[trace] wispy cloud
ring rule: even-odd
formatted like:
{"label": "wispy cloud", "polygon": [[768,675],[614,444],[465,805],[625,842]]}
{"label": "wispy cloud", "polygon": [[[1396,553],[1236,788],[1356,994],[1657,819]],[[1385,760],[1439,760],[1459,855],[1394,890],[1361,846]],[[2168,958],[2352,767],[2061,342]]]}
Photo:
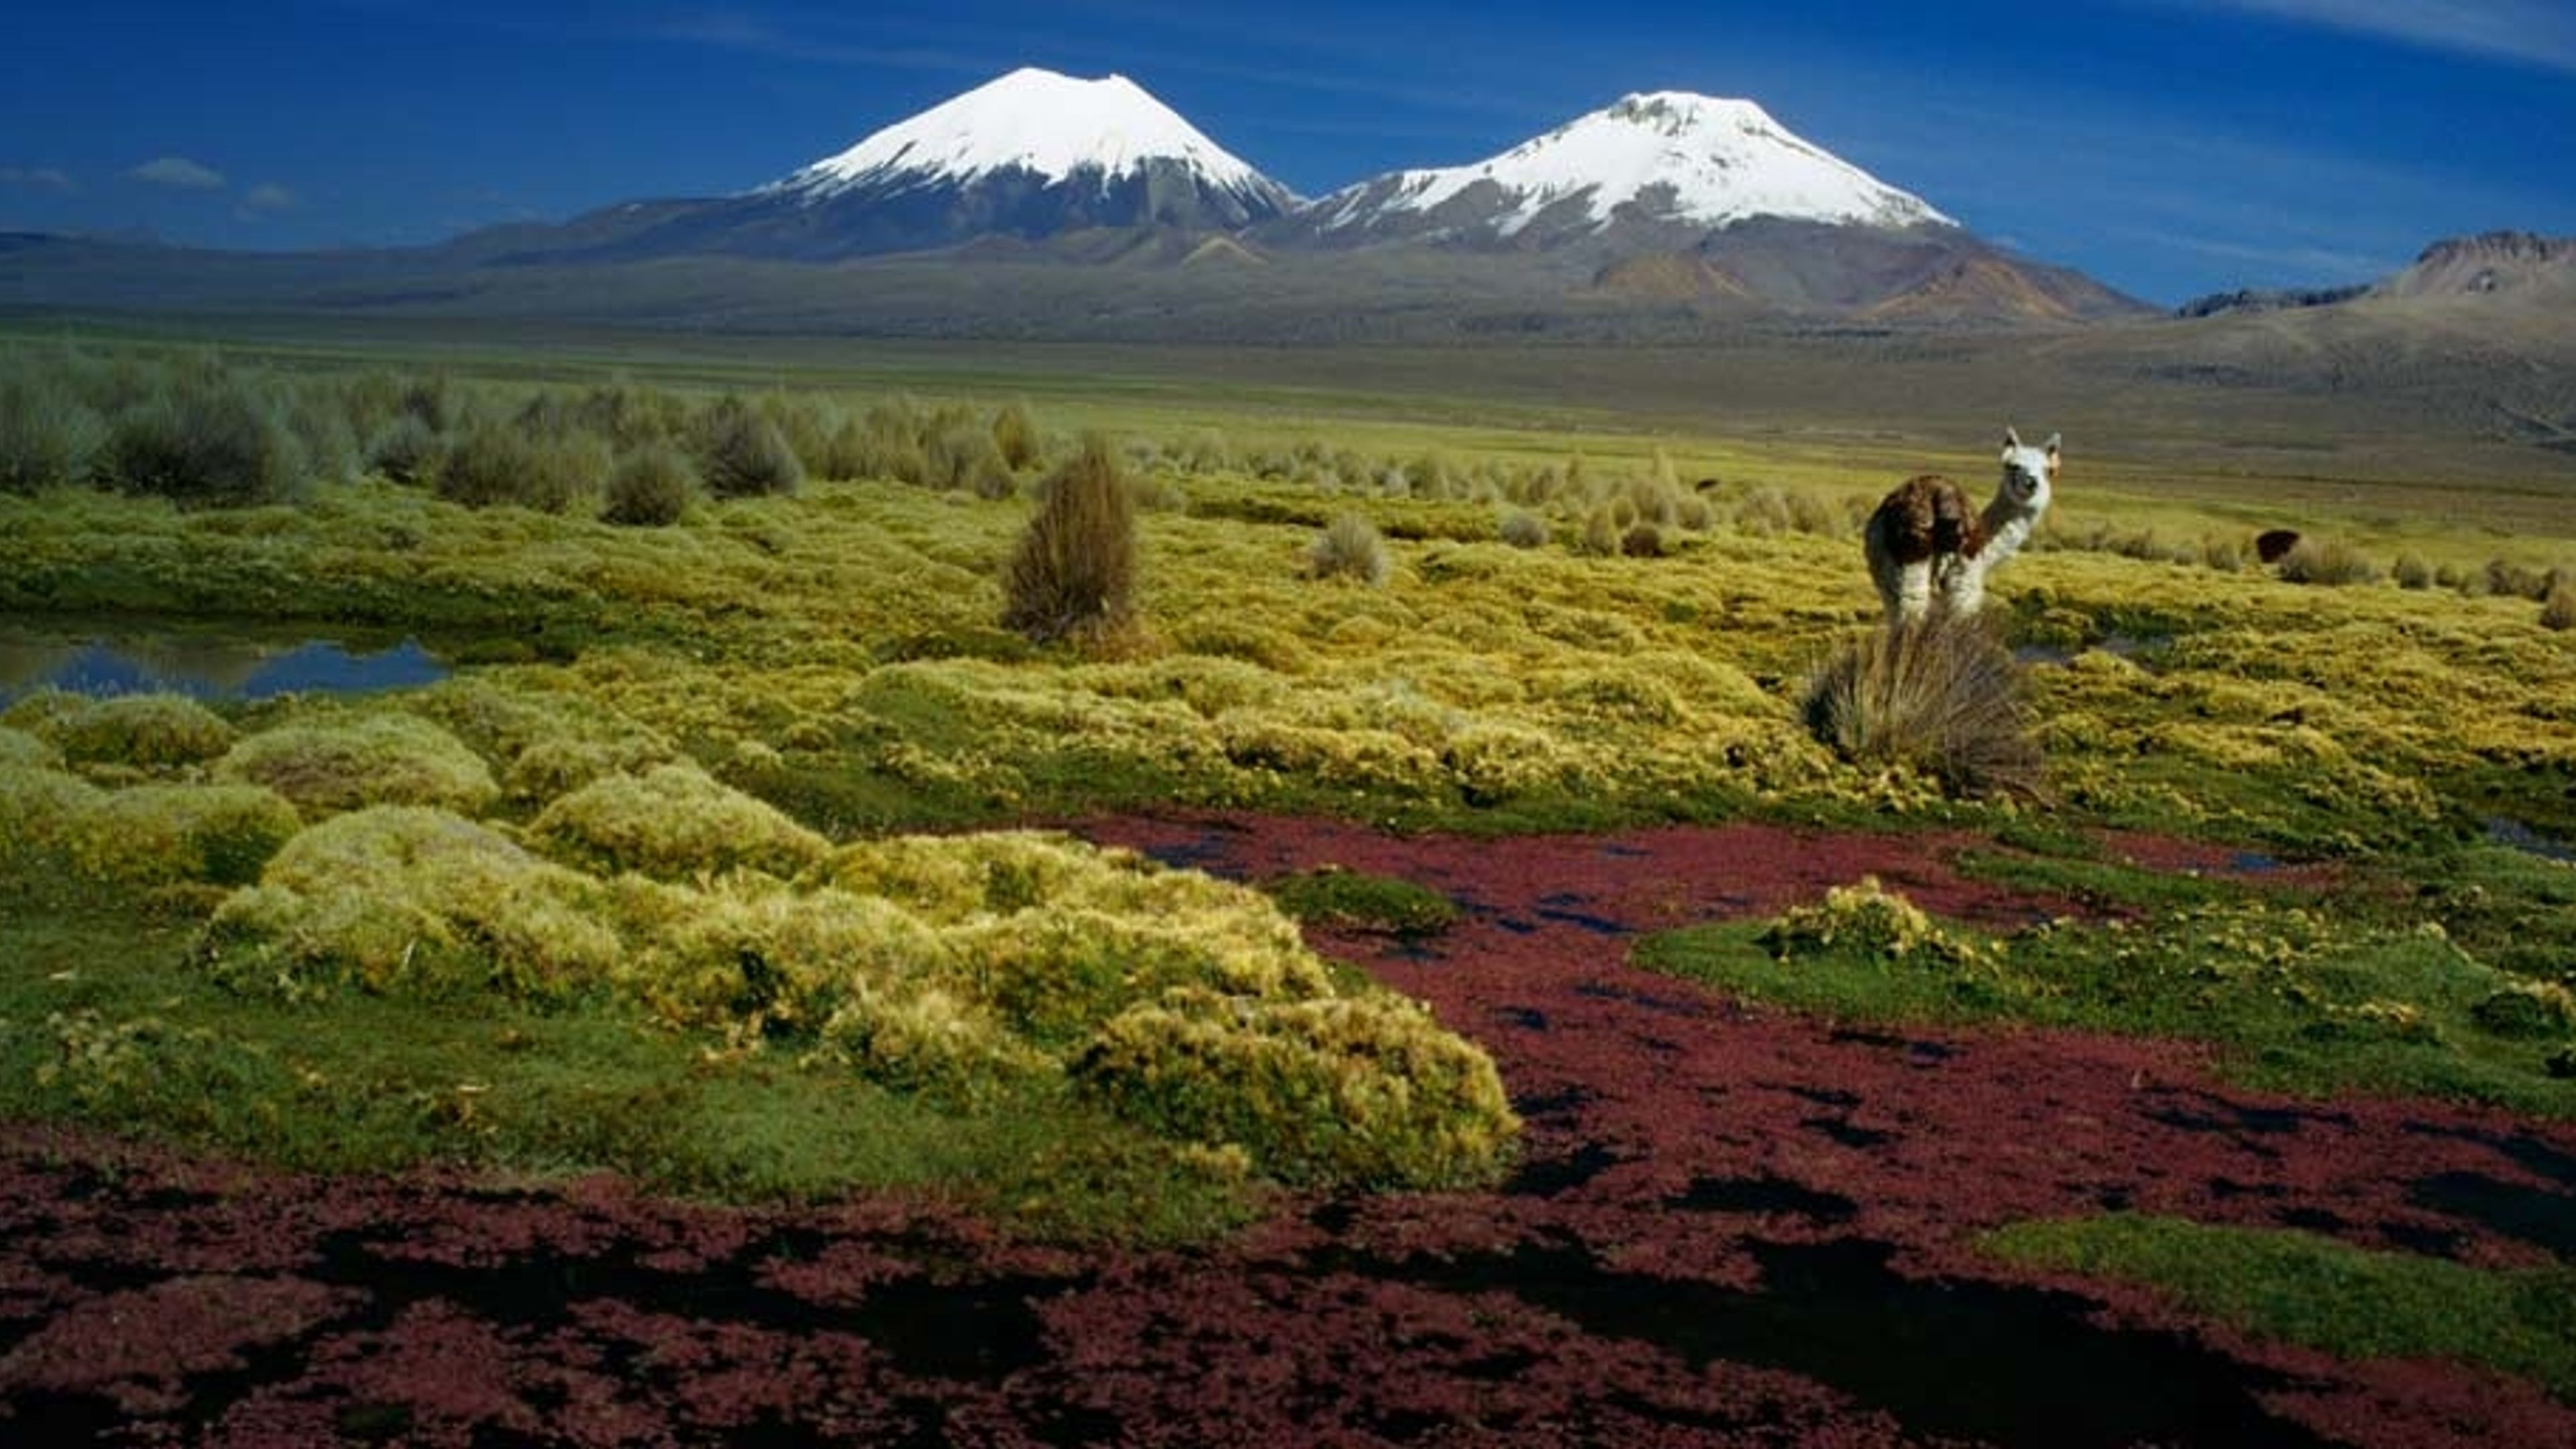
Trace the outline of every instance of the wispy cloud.
{"label": "wispy cloud", "polygon": [[2576,74],[2576,14],[2561,0],[2196,0],[2201,6],[2240,11],[2296,23],[2371,35],[2421,48],[2474,55]]}
{"label": "wispy cloud", "polygon": [[124,173],[128,178],[151,184],[189,190],[220,190],[228,183],[222,173],[191,159],[178,156],[162,156],[143,163]]}
{"label": "wispy cloud", "polygon": [[301,206],[301,199],[292,189],[276,183],[261,183],[251,187],[236,205],[233,214],[239,221],[257,221],[295,210]]}
{"label": "wispy cloud", "polygon": [[0,168],[0,185],[16,188],[67,193],[78,189],[67,173],[55,168],[45,167],[26,168],[10,166]]}

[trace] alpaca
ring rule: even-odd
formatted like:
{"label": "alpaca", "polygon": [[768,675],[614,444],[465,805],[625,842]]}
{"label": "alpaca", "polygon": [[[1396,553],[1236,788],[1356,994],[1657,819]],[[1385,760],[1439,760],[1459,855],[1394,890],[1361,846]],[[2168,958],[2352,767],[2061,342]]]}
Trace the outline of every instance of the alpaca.
{"label": "alpaca", "polygon": [[1974,511],[1966,494],[1951,480],[1935,475],[1915,476],[1890,493],[1869,518],[1864,535],[1867,563],[1892,623],[1920,621],[1936,610],[1963,619],[1982,607],[1986,575],[2024,546],[2050,503],[2060,460],[2060,438],[2053,433],[2042,447],[2027,447],[2009,427],[2002,452],[2002,479],[1996,496],[1981,513]]}

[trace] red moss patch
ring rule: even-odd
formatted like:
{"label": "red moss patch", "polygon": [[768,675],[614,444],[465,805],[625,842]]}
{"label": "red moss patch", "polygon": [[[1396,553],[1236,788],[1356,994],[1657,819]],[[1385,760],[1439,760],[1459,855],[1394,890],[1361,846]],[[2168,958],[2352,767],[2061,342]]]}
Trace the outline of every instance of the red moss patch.
{"label": "red moss patch", "polygon": [[[1072,1253],[1010,1242],[985,1224],[895,1200],[804,1212],[720,1211],[646,1200],[605,1179],[504,1192],[431,1175],[379,1182],[246,1174],[35,1128],[0,1135],[0,1442],[187,1438],[232,1445],[682,1442],[1892,1444],[2338,1443],[2379,1446],[2576,1443],[2576,1411],[2515,1380],[2444,1364],[2354,1364],[2240,1338],[2133,1290],[2008,1269],[1973,1252],[1974,1234],[2014,1219],[2124,1208],[2327,1234],[2502,1265],[2547,1257],[2549,1221],[2576,1220],[2576,1128],[2421,1102],[2282,1100],[2216,1082],[2196,1048],[2058,1032],[1863,1031],[1746,1005],[1624,963],[1636,932],[1781,908],[1870,873],[1940,913],[2007,926],[2075,907],[1966,880],[1947,863],[1964,839],[1727,827],[1501,841],[1394,837],[1320,821],[1194,817],[1090,822],[1082,833],[1243,879],[1332,864],[1411,879],[1457,899],[1466,919],[1429,942],[1325,934],[1317,943],[1415,995],[1494,1052],[1530,1126],[1519,1176],[1499,1193],[1299,1201],[1230,1242],[1196,1251]],[[182,1328],[126,1333],[135,1310],[171,1311]]]}

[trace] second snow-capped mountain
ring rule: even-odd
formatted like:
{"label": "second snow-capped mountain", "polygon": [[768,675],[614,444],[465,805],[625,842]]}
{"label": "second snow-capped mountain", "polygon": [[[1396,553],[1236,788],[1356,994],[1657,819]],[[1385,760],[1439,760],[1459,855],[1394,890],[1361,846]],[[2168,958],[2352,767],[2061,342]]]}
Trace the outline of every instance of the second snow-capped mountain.
{"label": "second snow-capped mountain", "polygon": [[1884,183],[1790,132],[1752,101],[1661,91],[1633,95],[1483,161],[1457,167],[1400,171],[1357,183],[1310,203],[1276,234],[1295,234],[1333,245],[1410,239],[1543,249],[1580,241],[1668,243],[1759,217],[1889,229],[1956,224],[1920,198]]}

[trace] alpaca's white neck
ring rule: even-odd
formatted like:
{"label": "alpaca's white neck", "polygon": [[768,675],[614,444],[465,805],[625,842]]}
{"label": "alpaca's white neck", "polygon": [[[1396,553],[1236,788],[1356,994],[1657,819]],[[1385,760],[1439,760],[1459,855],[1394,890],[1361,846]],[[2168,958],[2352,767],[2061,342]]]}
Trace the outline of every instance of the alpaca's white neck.
{"label": "alpaca's white neck", "polygon": [[2011,502],[1999,495],[1983,512],[1983,521],[1986,540],[1976,560],[1981,571],[1988,570],[2016,554],[2027,542],[2035,529],[2045,505],[2035,508]]}

